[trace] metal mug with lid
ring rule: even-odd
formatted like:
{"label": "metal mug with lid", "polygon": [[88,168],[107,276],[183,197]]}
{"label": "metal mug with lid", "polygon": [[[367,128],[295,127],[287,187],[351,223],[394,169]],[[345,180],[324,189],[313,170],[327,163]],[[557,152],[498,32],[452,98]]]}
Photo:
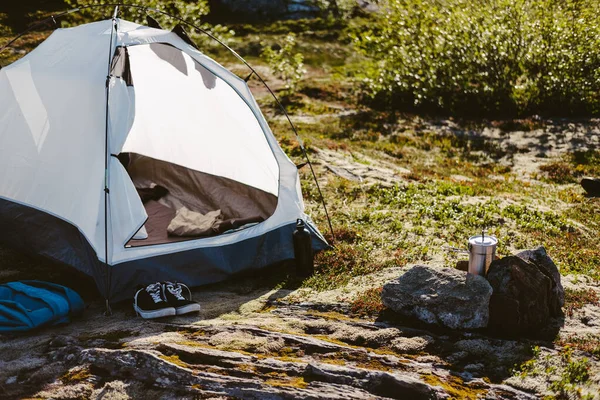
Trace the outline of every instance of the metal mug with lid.
{"label": "metal mug with lid", "polygon": [[486,236],[484,231],[482,234],[470,237],[468,243],[469,258],[468,271],[469,273],[477,275],[485,276],[492,261],[494,260],[498,241],[494,236]]}

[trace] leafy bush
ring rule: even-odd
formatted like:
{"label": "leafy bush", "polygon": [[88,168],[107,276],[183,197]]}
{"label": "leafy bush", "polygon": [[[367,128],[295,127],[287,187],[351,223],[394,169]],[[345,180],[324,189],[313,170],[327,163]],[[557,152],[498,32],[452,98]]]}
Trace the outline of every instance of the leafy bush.
{"label": "leafy bush", "polygon": [[6,36],[12,34],[11,30],[10,29],[6,24],[7,15],[3,13],[0,13],[0,35],[2,36]]}
{"label": "leafy bush", "polygon": [[575,114],[592,114],[600,112],[600,2],[592,0],[390,0],[385,2],[369,29],[353,34],[357,49],[371,58],[372,62],[364,74],[364,87],[369,98],[377,105],[393,108],[399,107],[473,115],[480,114],[499,114],[510,115],[530,113]]}
{"label": "leafy bush", "polygon": [[546,176],[545,179],[553,183],[561,184],[578,182],[581,177],[585,175],[593,176],[600,174],[600,152],[592,150],[586,151],[578,151],[567,154],[559,160],[552,161],[539,167],[540,171],[544,172]]}
{"label": "leafy bush", "polygon": [[600,305],[600,298],[594,289],[588,288],[590,289],[582,289],[578,290],[566,289],[565,292],[565,304],[564,308],[568,317],[573,317],[576,310],[582,309],[585,305],[589,304]]}
{"label": "leafy bush", "polygon": [[346,19],[352,16],[356,10],[358,4],[356,0],[316,0],[315,3],[323,12],[335,19]]}
{"label": "leafy bush", "polygon": [[539,167],[540,171],[546,173],[548,181],[559,184],[573,183],[577,181],[575,172],[571,166],[571,165],[563,161],[554,161],[547,164],[542,165]]}
{"label": "leafy bush", "polygon": [[290,95],[294,94],[297,88],[297,85],[307,71],[304,68],[304,56],[298,52],[294,52],[296,45],[296,35],[290,32],[284,39],[283,45],[269,46],[265,44],[261,55],[265,60],[277,76],[285,82],[285,94]]}

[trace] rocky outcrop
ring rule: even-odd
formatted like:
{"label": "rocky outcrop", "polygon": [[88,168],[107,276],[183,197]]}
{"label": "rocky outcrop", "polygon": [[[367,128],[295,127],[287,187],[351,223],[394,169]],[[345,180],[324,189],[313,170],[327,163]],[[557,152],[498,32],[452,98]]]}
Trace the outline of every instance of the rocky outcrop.
{"label": "rocky outcrop", "polygon": [[544,246],[539,246],[538,248],[531,250],[525,250],[517,254],[517,256],[524,260],[532,263],[545,275],[550,279],[552,285],[549,295],[549,299],[550,315],[554,317],[562,316],[562,309],[565,300],[563,287],[561,283],[561,277],[558,268],[546,252]]}
{"label": "rocky outcrop", "polygon": [[382,300],[387,307],[400,314],[417,318],[423,322],[440,325],[453,329],[473,329],[487,327],[489,315],[489,301],[493,290],[485,278],[448,268],[435,268],[424,266],[415,266],[399,278],[388,283],[383,287]]}
{"label": "rocky outcrop", "polygon": [[550,317],[550,300],[552,288],[552,280],[542,272],[536,265],[517,256],[509,256],[493,261],[488,271],[487,278],[493,290],[490,302],[490,327],[504,333],[516,335],[532,333],[546,325]]}

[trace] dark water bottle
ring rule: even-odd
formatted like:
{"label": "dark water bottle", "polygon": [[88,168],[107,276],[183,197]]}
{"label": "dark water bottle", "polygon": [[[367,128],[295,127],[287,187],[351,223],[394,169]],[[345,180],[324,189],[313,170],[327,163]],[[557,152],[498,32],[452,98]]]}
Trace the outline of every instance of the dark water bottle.
{"label": "dark water bottle", "polygon": [[304,221],[298,218],[296,228],[293,234],[294,249],[296,265],[296,274],[300,277],[306,277],[311,276],[314,272],[314,262],[312,246],[312,241],[310,233],[306,228]]}

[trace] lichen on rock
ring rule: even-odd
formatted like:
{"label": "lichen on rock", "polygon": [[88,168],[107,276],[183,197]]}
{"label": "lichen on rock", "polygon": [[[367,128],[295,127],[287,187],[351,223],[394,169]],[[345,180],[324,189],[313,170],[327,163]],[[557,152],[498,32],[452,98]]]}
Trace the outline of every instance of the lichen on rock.
{"label": "lichen on rock", "polygon": [[489,313],[489,300],[492,293],[492,289],[488,282],[482,277],[447,268],[438,268],[416,265],[399,278],[384,285],[382,293],[382,300],[387,307],[400,314],[417,318],[422,321],[431,324],[436,324],[453,329],[474,329],[486,327],[488,323]]}

